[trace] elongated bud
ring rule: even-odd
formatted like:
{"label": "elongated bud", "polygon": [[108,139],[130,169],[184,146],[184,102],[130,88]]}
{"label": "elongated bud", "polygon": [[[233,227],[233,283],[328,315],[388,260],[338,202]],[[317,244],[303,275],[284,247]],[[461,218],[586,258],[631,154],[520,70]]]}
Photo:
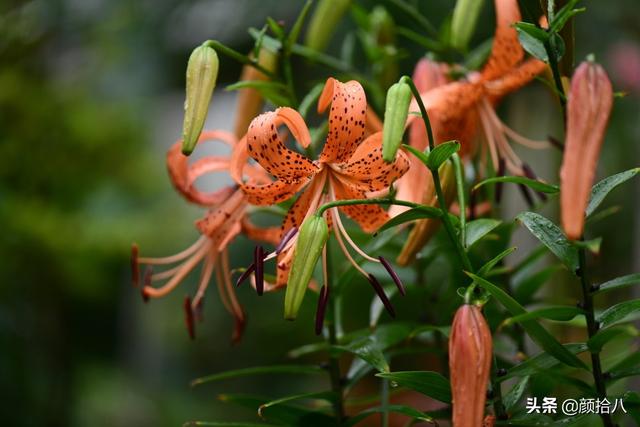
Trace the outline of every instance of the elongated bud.
{"label": "elongated bud", "polygon": [[292,266],[289,275],[285,295],[284,318],[293,321],[296,317],[314,270],[316,264],[327,241],[329,232],[327,224],[324,218],[317,215],[313,215],[304,221],[300,229],[298,239],[294,250]]}
{"label": "elongated bud", "polygon": [[383,158],[386,162],[390,162],[394,161],[397,151],[401,145],[411,99],[411,90],[408,84],[403,82],[399,82],[392,85],[388,90],[387,95],[385,109],[383,133]]}
{"label": "elongated bud", "polygon": [[472,35],[475,29],[478,17],[484,2],[483,0],[457,0],[454,10],[451,25],[451,37],[450,41],[452,46],[460,50],[465,50]]}
{"label": "elongated bud", "polygon": [[305,38],[305,45],[308,47],[318,51],[323,51],[334,34],[336,27],[350,5],[351,0],[320,0],[312,16]]}
{"label": "elongated bud", "polygon": [[217,54],[214,49],[204,44],[195,49],[191,54],[188,62],[186,74],[186,98],[184,107],[185,113],[183,127],[183,136],[182,151],[185,155],[189,155],[193,151],[204,125],[207,115],[210,102],[216,82],[218,73],[219,63]]}
{"label": "elongated bud", "polygon": [[605,71],[600,65],[590,61],[584,61],[576,70],[572,78],[567,107],[567,130],[563,161],[560,172],[561,190],[561,216],[563,229],[570,239],[579,239],[583,233],[586,207],[588,203],[600,152],[613,102],[613,93],[611,83]]}
{"label": "elongated bud", "polygon": [[451,382],[454,427],[475,427],[482,426],[483,422],[487,388],[492,360],[492,339],[490,330],[480,310],[476,305],[464,304],[457,310],[452,324],[449,342],[449,362]]}
{"label": "elongated bud", "polygon": [[[236,120],[234,128],[234,132],[237,138],[241,139],[246,133],[250,123],[262,110],[263,99],[259,91],[254,88],[248,87],[239,90],[237,99]],[[275,71],[277,64],[278,54],[263,46],[258,55],[258,64],[269,71]],[[243,68],[240,81],[268,81],[269,77],[250,65],[245,65]]]}
{"label": "elongated bud", "polygon": [[[401,251],[396,260],[399,265],[405,266],[414,261],[416,256],[438,230],[441,224],[441,219],[423,219],[416,221]],[[447,161],[440,166],[439,171],[439,175],[444,196],[447,206],[451,205],[456,195],[455,171],[451,162]],[[434,183],[431,175],[429,175],[427,184],[425,188],[423,203],[429,206],[438,207],[438,202]]]}

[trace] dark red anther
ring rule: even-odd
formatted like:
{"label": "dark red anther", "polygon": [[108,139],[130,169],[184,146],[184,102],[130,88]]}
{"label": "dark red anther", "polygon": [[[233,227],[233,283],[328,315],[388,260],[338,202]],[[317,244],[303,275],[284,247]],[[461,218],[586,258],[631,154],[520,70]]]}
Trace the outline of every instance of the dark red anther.
{"label": "dark red anther", "polygon": [[[524,173],[527,178],[534,180],[538,180],[537,176],[529,165],[525,163],[523,163],[522,168]],[[540,191],[536,191],[536,193],[542,202],[547,201],[547,197],[546,194]]]}
{"label": "dark red anther", "polygon": [[133,287],[139,287],[140,281],[140,273],[138,259],[139,253],[139,249],[137,243],[133,243],[131,247],[131,257],[130,259],[131,263],[132,283]]}
{"label": "dark red anther", "polygon": [[329,294],[329,290],[328,286],[324,285],[320,291],[316,313],[315,322],[315,334],[320,335],[322,331],[328,300]]}
{"label": "dark red anther", "polygon": [[[504,176],[506,167],[506,163],[504,159],[505,158],[500,157],[499,162],[497,174],[498,178]],[[497,182],[496,184],[495,191],[495,199],[496,203],[500,203],[501,200],[503,184],[501,182]]]}
{"label": "dark red anther", "polygon": [[296,235],[298,231],[298,227],[293,227],[287,231],[282,238],[280,242],[277,246],[275,250],[276,254],[280,254],[290,240]]}
{"label": "dark red anther", "polygon": [[368,277],[370,283],[383,304],[387,311],[391,317],[395,317],[395,310],[393,306],[387,296],[382,286],[375,277],[371,274],[369,274]]}
{"label": "dark red anther", "polygon": [[151,286],[152,281],[153,269],[151,266],[147,266],[145,269],[143,276],[143,286],[141,290],[141,294],[144,302],[148,302],[149,298],[149,297],[145,290],[146,287]]}
{"label": "dark red anther", "polygon": [[236,283],[236,287],[238,287],[254,272],[255,268],[255,264],[253,262],[241,275],[237,280]]}
{"label": "dark red anther", "polygon": [[194,318],[194,312],[191,305],[191,299],[189,296],[185,296],[183,304],[183,308],[185,315],[185,323],[189,336],[191,340],[195,339]]}
{"label": "dark red anther", "polygon": [[523,184],[518,184],[518,188],[519,188],[521,192],[523,197],[527,203],[530,209],[531,208],[532,208],[534,204],[532,197],[529,191],[529,188]]}
{"label": "dark red anther", "polygon": [[254,273],[257,293],[260,297],[264,291],[264,252],[262,246],[258,245],[254,251],[254,263],[255,269]]}
{"label": "dark red anther", "polygon": [[548,136],[548,140],[551,144],[562,152],[564,151],[564,144],[553,136]]}
{"label": "dark red anther", "polygon": [[383,257],[379,256],[378,258],[396,285],[401,295],[404,296],[406,295],[406,290],[402,282],[397,274],[394,270],[390,263]]}

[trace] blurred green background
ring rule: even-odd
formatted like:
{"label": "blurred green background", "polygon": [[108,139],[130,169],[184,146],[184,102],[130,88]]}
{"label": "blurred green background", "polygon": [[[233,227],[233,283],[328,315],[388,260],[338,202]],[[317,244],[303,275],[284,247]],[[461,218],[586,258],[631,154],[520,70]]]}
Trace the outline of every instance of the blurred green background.
{"label": "blurred green background", "polygon": [[[246,288],[239,293],[250,319],[243,342],[234,348],[229,343],[231,323],[212,288],[206,303],[205,318],[195,342],[190,342],[184,329],[181,306],[184,290],[146,305],[130,284],[129,253],[131,241],[138,241],[143,255],[165,255],[179,251],[198,236],[192,223],[201,214],[173,192],[165,171],[164,152],[180,135],[185,65],[191,49],[205,39],[217,39],[243,52],[253,46],[246,27],[261,27],[267,15],[290,24],[299,11],[302,2],[270,0],[148,1],[104,0],[36,0],[27,2],[7,0],[0,2],[0,342],[0,418],[5,426],[176,426],[189,419],[233,419],[236,411],[214,399],[219,392],[242,391],[258,394],[302,390],[306,378],[275,382],[270,378],[242,380],[191,389],[188,384],[192,378],[231,368],[282,362],[288,349],[313,340],[310,303],[300,321],[286,324],[281,318],[281,294],[258,298]],[[589,10],[577,19],[577,60],[592,52],[609,70],[616,90],[628,93],[616,103],[601,162],[600,177],[640,165],[640,13],[635,0],[613,2],[583,1]],[[605,236],[602,253],[595,262],[595,281],[640,269],[640,187],[637,180],[611,195],[606,203],[623,207],[614,218],[599,224],[593,233]],[[549,118],[558,106],[545,94],[534,99],[542,106],[532,110],[528,97],[509,99],[501,109],[503,118],[524,134],[543,138],[560,125]],[[232,128],[235,93],[218,92],[214,97],[208,127]],[[549,181],[557,182],[558,153],[536,153],[530,161]],[[407,74],[424,50],[400,37],[395,44],[405,53],[399,68]],[[415,3],[438,24],[453,7],[454,0]],[[329,50],[338,56],[346,35],[354,29],[354,16],[347,15],[333,37]],[[493,14],[490,2],[486,2],[474,43],[478,43],[492,34]],[[222,56],[219,88],[236,80],[241,67]],[[248,242],[239,238],[231,249],[235,267],[247,264]],[[361,1],[367,11],[375,4],[385,5],[396,21],[411,28],[413,24],[389,2]],[[368,296],[348,313],[355,325],[366,326]],[[328,72],[321,69],[316,77],[327,78]]]}

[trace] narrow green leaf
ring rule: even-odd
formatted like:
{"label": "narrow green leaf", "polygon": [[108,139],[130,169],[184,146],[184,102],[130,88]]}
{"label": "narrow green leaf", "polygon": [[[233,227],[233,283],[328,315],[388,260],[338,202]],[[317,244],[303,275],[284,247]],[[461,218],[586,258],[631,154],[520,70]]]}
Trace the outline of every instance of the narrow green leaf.
{"label": "narrow green leaf", "polygon": [[589,216],[596,210],[608,194],[612,190],[619,185],[627,181],[635,176],[640,172],[640,168],[634,168],[605,178],[597,183],[592,187],[591,196],[589,203],[586,209],[586,215]]}
{"label": "narrow green leaf", "polygon": [[317,366],[311,365],[275,365],[271,366],[253,367],[223,372],[195,379],[191,382],[191,386],[195,386],[210,382],[220,381],[225,379],[249,376],[271,374],[293,374],[297,375],[316,374],[321,374],[327,372]]}
{"label": "narrow green leaf", "polygon": [[483,265],[478,272],[478,276],[484,276],[490,273],[493,268],[503,259],[507,256],[514,252],[518,247],[512,247],[508,248]]}
{"label": "narrow green leaf", "polygon": [[548,62],[548,57],[544,43],[548,39],[548,35],[545,31],[530,23],[520,22],[516,24],[516,29],[518,34],[518,38],[524,50],[533,56],[545,62]]}
{"label": "narrow green leaf", "polygon": [[243,80],[230,85],[226,86],[225,91],[232,91],[247,88],[252,88],[258,90],[286,90],[286,86],[281,83],[272,81],[256,80]]}
{"label": "narrow green leaf", "polygon": [[336,397],[335,393],[331,391],[324,391],[320,392],[315,392],[298,394],[284,397],[264,403],[258,407],[258,415],[262,418],[265,410],[271,407],[298,400],[307,399],[318,399],[330,401],[334,401]]}
{"label": "narrow green leaf", "polygon": [[489,233],[494,229],[501,224],[500,220],[486,218],[482,218],[470,222],[466,224],[466,232],[465,247],[469,248],[470,247]]}
{"label": "narrow green leaf", "polygon": [[339,350],[347,351],[356,355],[380,372],[389,372],[389,366],[385,356],[384,351],[406,339],[410,334],[413,328],[411,325],[404,323],[393,323],[384,325],[380,327],[372,334],[367,334],[356,339],[348,344],[334,347]]}
{"label": "narrow green leaf", "polygon": [[[547,371],[559,365],[558,359],[545,352],[542,352],[509,369],[508,370],[505,376],[498,377],[497,380],[501,382],[514,377],[521,377],[534,375],[541,371]],[[572,343],[563,345],[566,351],[574,355],[585,352],[589,349],[585,343]]]}
{"label": "narrow green leaf", "polygon": [[627,370],[619,371],[614,371],[610,372],[609,377],[609,381],[617,380],[623,378],[634,376],[640,376],[640,367],[636,367]]}
{"label": "narrow green leaf", "polygon": [[[629,316],[640,314],[640,299],[636,299],[634,300],[626,301],[613,306],[601,313],[597,318],[602,328],[612,325],[623,320]],[[635,319],[638,316],[634,316]]]}
{"label": "narrow green leaf", "polygon": [[427,160],[427,167],[432,171],[436,170],[455,153],[460,150],[460,143],[457,141],[448,141],[435,146],[434,148],[429,154]]}
{"label": "narrow green leaf", "polygon": [[324,83],[319,83],[313,87],[302,100],[298,108],[299,113],[305,118],[307,118],[308,113],[311,108],[316,102],[320,96],[324,87]]}
{"label": "narrow green leaf", "polygon": [[[557,359],[570,366],[587,369],[586,365],[573,354],[568,351],[545,329],[535,321],[531,320],[521,322],[521,325],[532,339],[546,351]],[[514,316],[528,313],[520,304],[500,288],[484,279],[471,273],[466,272],[469,276],[493,296]]]}
{"label": "narrow green leaf", "polygon": [[571,0],[566,4],[556,13],[554,18],[549,27],[549,32],[560,32],[568,20],[572,17],[577,14],[585,11],[585,8],[577,9],[573,9],[579,0]]}
{"label": "narrow green leaf", "polygon": [[558,186],[519,176],[499,176],[486,179],[476,184],[473,188],[474,191],[480,187],[488,184],[505,183],[509,183],[522,184],[532,189],[533,190],[548,194],[554,194],[559,193],[560,190]]}
{"label": "narrow green leaf", "polygon": [[429,156],[428,153],[423,152],[409,145],[403,143],[402,147],[407,150],[417,158],[428,168],[429,168],[429,159],[428,161]]}
{"label": "narrow green leaf", "polygon": [[640,335],[639,330],[632,325],[617,325],[612,327],[600,330],[588,340],[587,344],[590,350],[595,353],[600,352],[605,345],[612,340],[620,336],[637,337]]}
{"label": "narrow green leaf", "polygon": [[574,306],[558,306],[556,307],[547,307],[532,311],[506,319],[504,324],[509,324],[518,323],[529,320],[535,320],[541,318],[559,321],[568,321],[572,319],[576,316],[584,313],[584,311]]}
{"label": "narrow green leaf", "polygon": [[596,294],[613,290],[621,289],[633,285],[640,284],[640,273],[632,274],[616,278],[599,285],[598,289],[593,293]]}
{"label": "narrow green leaf", "polygon": [[288,44],[293,44],[297,42],[303,24],[307,16],[311,6],[312,2],[311,0],[307,0],[290,31],[287,40]]}
{"label": "narrow green leaf", "polygon": [[347,422],[342,425],[345,427],[355,426],[363,420],[371,415],[385,412],[396,413],[408,416],[415,420],[427,422],[432,422],[433,418],[426,414],[409,406],[401,405],[388,405],[383,407],[381,406],[369,408],[349,418]]}
{"label": "narrow green leaf", "polygon": [[404,223],[417,220],[431,218],[440,218],[442,214],[440,209],[428,206],[423,206],[419,207],[416,207],[402,213],[391,219],[381,226],[377,233]]}
{"label": "narrow green leaf", "polygon": [[511,411],[518,404],[527,388],[529,381],[530,376],[524,376],[521,380],[516,383],[508,393],[504,395],[503,399],[503,403],[507,411]]}
{"label": "narrow green leaf", "polygon": [[419,392],[432,398],[445,403],[451,403],[451,392],[448,379],[436,372],[428,371],[399,371],[401,372],[378,373],[376,376],[387,379],[399,385]]}
{"label": "narrow green leaf", "polygon": [[578,267],[578,251],[567,239],[559,227],[549,220],[541,215],[531,212],[523,212],[516,217],[517,220],[523,223],[536,238],[542,243],[564,263],[568,267],[571,272],[575,273]]}

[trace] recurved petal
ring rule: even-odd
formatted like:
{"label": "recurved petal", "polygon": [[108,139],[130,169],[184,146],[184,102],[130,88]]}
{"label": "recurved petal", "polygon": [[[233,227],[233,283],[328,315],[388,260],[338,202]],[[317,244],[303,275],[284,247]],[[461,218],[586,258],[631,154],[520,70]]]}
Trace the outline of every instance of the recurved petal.
{"label": "recurved petal", "polygon": [[289,182],[279,180],[266,184],[256,184],[250,183],[241,185],[242,191],[246,194],[248,202],[251,204],[259,206],[266,206],[276,204],[285,201],[293,196],[309,181],[306,177]]}
{"label": "recurved petal", "polygon": [[[188,157],[181,153],[181,146],[182,142],[178,141],[168,150],[166,159],[169,176],[176,190],[189,201],[204,206],[209,206],[220,203],[228,197],[233,190],[228,187],[225,187],[213,192],[201,192],[195,188],[195,181],[200,177],[208,173],[227,170],[229,167],[229,158],[220,156],[208,156],[200,159],[190,164]],[[201,133],[198,144],[210,140],[219,140],[230,145],[235,145],[235,138],[232,134],[222,131],[205,131]]]}
{"label": "recurved petal", "polygon": [[[299,113],[287,107],[282,107],[273,112],[263,113],[252,121],[246,136],[248,154],[258,162],[267,172],[284,181],[292,181],[313,175],[319,169],[309,159],[285,146],[278,132],[278,126],[286,125],[299,143],[304,146],[308,145],[310,141],[309,131]],[[238,177],[238,164],[234,165],[234,176]]]}
{"label": "recurved petal", "polygon": [[613,102],[613,93],[611,83],[604,69],[598,64],[591,62],[583,62],[576,70],[572,79],[567,108],[567,130],[563,161],[560,172],[561,188],[561,216],[563,228],[568,237],[572,239],[579,239],[584,229],[585,210],[589,200],[591,187],[594,179],[598,160]]}
{"label": "recurved petal", "polygon": [[257,226],[250,221],[248,217],[244,217],[241,223],[242,231],[249,239],[269,243],[275,245],[277,245],[280,241],[281,228],[279,226],[261,227]]}
{"label": "recurved petal", "polygon": [[[382,209],[379,205],[372,204],[370,205],[363,205],[341,206],[340,209],[343,212],[358,224],[362,230],[368,233],[374,232],[389,219],[387,212]],[[365,192],[353,185],[341,180],[332,179],[331,184],[335,193],[336,199],[367,199]]]}
{"label": "recurved petal", "polygon": [[326,83],[318,102],[318,112],[322,114],[330,104],[329,129],[326,142],[321,153],[319,161],[329,163],[347,161],[364,137],[367,120],[366,116],[367,106],[366,96],[360,83],[353,81],[342,83],[335,79],[329,78]]}
{"label": "recurved petal", "polygon": [[425,92],[439,86],[446,84],[448,80],[446,73],[447,68],[446,64],[437,63],[427,58],[422,58],[417,63],[413,71],[412,79],[416,87],[420,93]]}
{"label": "recurved petal", "polygon": [[511,26],[521,20],[521,16],[517,0],[495,0],[496,18],[496,28],[492,50],[491,54],[482,71],[482,79],[486,81],[498,78],[505,74],[515,67],[524,58],[524,52],[519,42],[516,29]]}
{"label": "recurved petal", "polygon": [[223,225],[238,221],[244,213],[244,208],[246,205],[246,200],[244,195],[241,190],[236,190],[231,196],[218,206],[208,211],[203,218],[196,222],[196,226],[201,233],[215,240],[222,235],[226,229]]}
{"label": "recurved petal", "polygon": [[364,192],[372,192],[388,188],[392,183],[403,175],[409,168],[409,160],[407,155],[403,151],[399,151],[394,162],[388,163],[383,160],[382,155],[382,131],[368,137],[357,149],[346,164],[336,166],[341,179],[348,181],[355,185]]}
{"label": "recurved petal", "polygon": [[544,71],[546,67],[545,63],[535,58],[530,58],[508,72],[502,77],[486,83],[485,87],[493,104],[509,93],[516,91],[530,82],[538,75]]}

